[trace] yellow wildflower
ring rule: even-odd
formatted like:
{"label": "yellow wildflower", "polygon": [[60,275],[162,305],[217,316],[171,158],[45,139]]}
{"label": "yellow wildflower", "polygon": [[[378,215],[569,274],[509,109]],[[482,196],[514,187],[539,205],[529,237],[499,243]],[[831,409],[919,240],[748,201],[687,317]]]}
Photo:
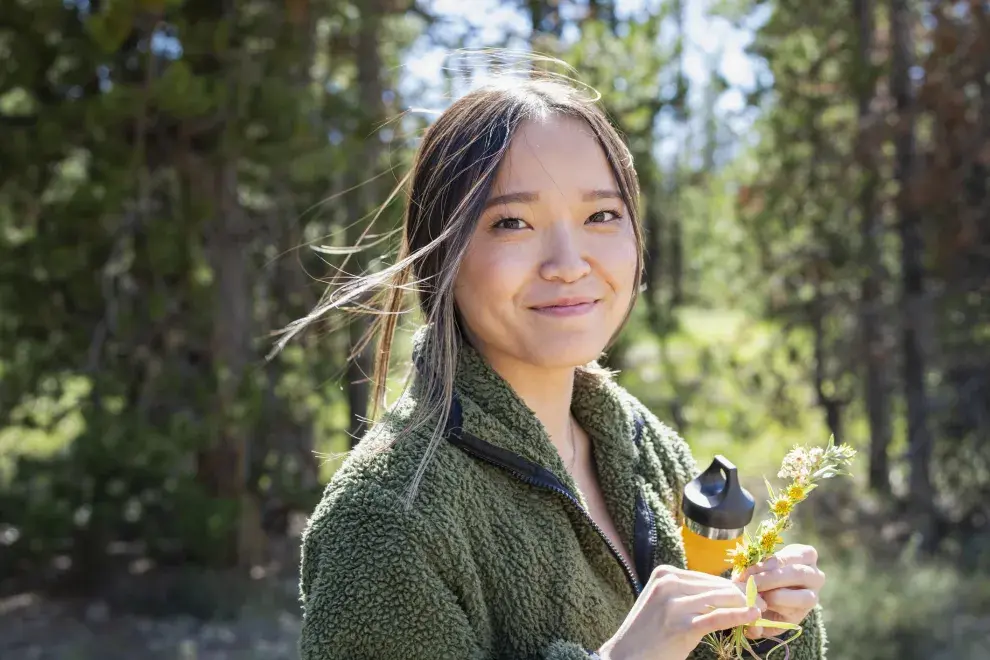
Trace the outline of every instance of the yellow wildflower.
{"label": "yellow wildflower", "polygon": [[792,504],[792,505],[802,501],[805,496],[805,487],[797,483],[792,483],[785,488],[785,496]]}
{"label": "yellow wildflower", "polygon": [[788,515],[792,510],[794,506],[794,502],[790,499],[786,497],[779,497],[772,502],[770,506],[771,511],[777,518],[782,518]]}
{"label": "yellow wildflower", "polygon": [[748,549],[744,543],[739,543],[736,547],[728,552],[729,558],[728,556],[727,562],[731,562],[734,573],[740,573],[749,566],[748,553]]}
{"label": "yellow wildflower", "polygon": [[777,545],[783,542],[782,538],[779,534],[777,529],[773,527],[767,527],[760,535],[759,540],[759,544],[761,551],[768,554],[773,552]]}

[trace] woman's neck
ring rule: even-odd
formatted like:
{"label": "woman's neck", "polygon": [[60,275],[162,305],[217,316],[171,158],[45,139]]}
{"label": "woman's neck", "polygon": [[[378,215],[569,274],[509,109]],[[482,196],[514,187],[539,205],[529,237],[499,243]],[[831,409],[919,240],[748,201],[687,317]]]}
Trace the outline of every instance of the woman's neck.
{"label": "woman's neck", "polygon": [[535,414],[543,425],[565,463],[571,460],[575,453],[580,453],[571,421],[571,405],[575,373],[574,367],[555,369],[539,367],[503,356],[485,356],[493,369],[504,379]]}

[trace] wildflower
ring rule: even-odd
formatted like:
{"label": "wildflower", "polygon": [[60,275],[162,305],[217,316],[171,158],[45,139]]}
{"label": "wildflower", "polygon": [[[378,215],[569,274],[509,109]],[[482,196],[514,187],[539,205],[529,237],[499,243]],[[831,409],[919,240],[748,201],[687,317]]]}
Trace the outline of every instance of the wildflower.
{"label": "wildflower", "polygon": [[792,504],[796,504],[803,500],[807,494],[808,488],[798,483],[791,483],[784,491],[784,495]]}
{"label": "wildflower", "polygon": [[784,458],[778,477],[782,479],[792,479],[793,481],[802,483],[806,482],[812,473],[810,458],[806,449],[801,447],[795,447]]}
{"label": "wildflower", "polygon": [[[728,552],[726,561],[732,565],[734,576],[739,576],[749,567],[757,564],[773,554],[779,544],[784,543],[781,533],[791,528],[792,522],[790,516],[795,506],[806,498],[818,485],[817,481],[848,473],[842,469],[850,464],[856,452],[848,446],[834,446],[834,438],[830,438],[828,445],[825,449],[795,447],[785,456],[778,477],[792,481],[782,491],[775,493],[771,484],[766,482],[770,497],[769,504],[774,517],[761,522],[752,538],[747,532],[745,539]],[[729,640],[729,644],[723,644],[713,635],[706,636],[710,647],[715,650],[719,659],[742,660],[744,649],[752,651],[745,637],[746,626],[736,626],[725,639]],[[786,646],[800,635],[801,629],[798,625],[761,619],[750,625],[797,630],[798,635],[777,645],[785,647],[785,659],[790,656]],[[752,577],[747,584],[747,603],[755,602],[755,584]]]}
{"label": "wildflower", "polygon": [[769,520],[765,520],[760,525],[757,531],[757,543],[759,551],[764,556],[772,554],[777,545],[784,541],[780,535],[778,526]]}
{"label": "wildflower", "polygon": [[735,548],[729,551],[727,562],[732,563],[733,573],[740,573],[748,567],[748,554],[746,544],[739,542]]}
{"label": "wildflower", "polygon": [[795,502],[785,496],[783,497],[779,497],[770,503],[770,511],[778,518],[782,518],[787,516],[792,510]]}
{"label": "wildflower", "polygon": [[776,530],[770,530],[760,537],[760,549],[765,553],[772,553],[775,548],[783,541],[782,537],[778,534]]}

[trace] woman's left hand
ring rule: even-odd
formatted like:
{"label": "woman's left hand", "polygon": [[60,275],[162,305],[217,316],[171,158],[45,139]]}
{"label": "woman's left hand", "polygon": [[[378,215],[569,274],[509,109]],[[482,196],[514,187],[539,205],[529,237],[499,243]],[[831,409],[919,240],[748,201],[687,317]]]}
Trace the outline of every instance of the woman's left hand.
{"label": "woman's left hand", "polygon": [[[766,601],[768,609],[762,618],[799,625],[818,603],[820,591],[825,581],[825,574],[817,567],[818,553],[812,546],[796,544],[786,546],[766,560],[747,569],[736,580],[744,583],[753,575],[759,595]],[[775,637],[785,632],[785,629],[750,627],[745,634],[750,638]]]}

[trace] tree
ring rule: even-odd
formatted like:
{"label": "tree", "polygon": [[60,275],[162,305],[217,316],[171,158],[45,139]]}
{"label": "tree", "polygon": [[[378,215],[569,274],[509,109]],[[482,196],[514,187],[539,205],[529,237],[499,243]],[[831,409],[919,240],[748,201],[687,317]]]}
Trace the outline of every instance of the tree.
{"label": "tree", "polygon": [[923,262],[924,248],[920,213],[908,195],[916,180],[915,101],[909,72],[914,63],[914,42],[912,36],[915,22],[906,0],[892,0],[890,4],[891,46],[891,61],[890,88],[896,104],[895,159],[895,178],[899,185],[898,208],[901,244],[902,294],[902,348],[904,355],[904,381],[907,410],[908,442],[910,461],[910,494],[911,504],[927,543],[933,543],[934,494],[931,483],[932,438],[929,429],[926,387],[927,363],[919,323],[930,311],[925,299],[925,268]]}
{"label": "tree", "polygon": [[890,494],[888,451],[891,439],[887,345],[884,339],[882,289],[886,276],[881,256],[882,228],[878,198],[881,160],[878,156],[882,142],[878,114],[872,107],[876,98],[876,87],[879,70],[873,61],[875,27],[874,8],[872,0],[853,0],[853,11],[858,28],[853,72],[858,118],[856,153],[860,182],[858,204],[860,217],[862,277],[860,296],[860,324],[862,335],[865,373],[864,388],[870,430],[869,479],[871,488],[882,494]]}

